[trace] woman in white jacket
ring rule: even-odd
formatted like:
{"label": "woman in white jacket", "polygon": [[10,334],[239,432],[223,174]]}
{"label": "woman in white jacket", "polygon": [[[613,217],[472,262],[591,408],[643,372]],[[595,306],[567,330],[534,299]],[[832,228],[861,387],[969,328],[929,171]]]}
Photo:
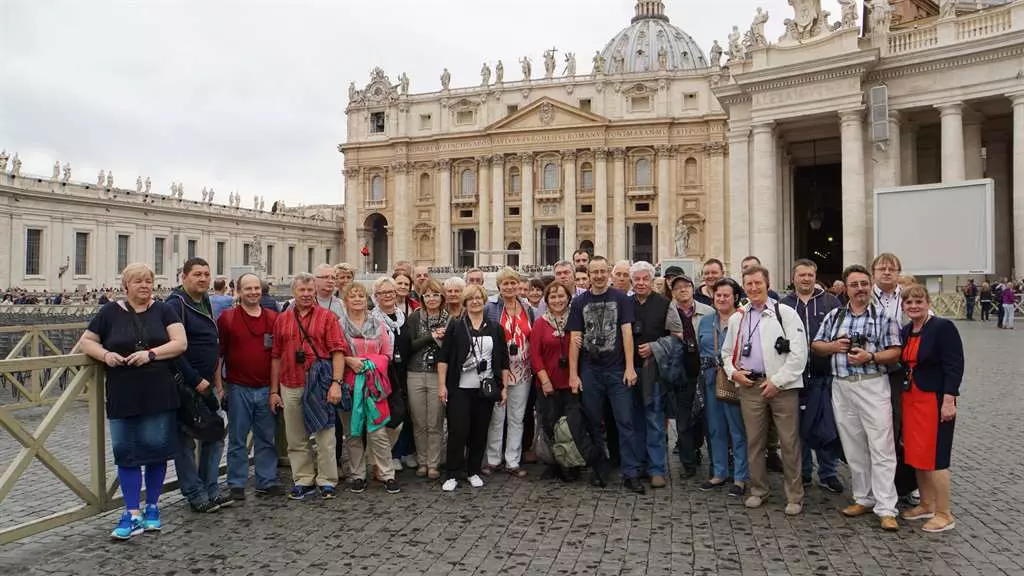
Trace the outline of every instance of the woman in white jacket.
{"label": "woman in white jacket", "polygon": [[761,266],[751,266],[743,270],[743,286],[749,300],[729,320],[728,337],[722,346],[722,361],[727,377],[737,385],[746,434],[750,470],[749,495],[744,504],[751,509],[761,506],[769,494],[767,470],[764,456],[770,419],[774,421],[779,435],[784,471],[787,515],[798,515],[802,512],[803,489],[801,477],[801,449],[799,435],[799,390],[803,385],[803,373],[807,359],[807,341],[803,325],[796,311],[768,297],[769,271]]}

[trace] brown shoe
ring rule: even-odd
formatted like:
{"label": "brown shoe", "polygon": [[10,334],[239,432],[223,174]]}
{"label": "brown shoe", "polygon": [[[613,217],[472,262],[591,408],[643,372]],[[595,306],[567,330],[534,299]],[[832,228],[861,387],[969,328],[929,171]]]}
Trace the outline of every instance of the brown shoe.
{"label": "brown shoe", "polygon": [[881,528],[886,531],[898,531],[899,527],[897,520],[895,516],[880,516],[880,522]]}
{"label": "brown shoe", "polygon": [[650,485],[652,489],[664,488],[666,485],[666,480],[663,476],[657,475],[653,475],[650,481]]}
{"label": "brown shoe", "polygon": [[872,508],[862,505],[858,503],[855,503],[842,509],[842,515],[853,518],[854,517],[858,517],[872,512]]}

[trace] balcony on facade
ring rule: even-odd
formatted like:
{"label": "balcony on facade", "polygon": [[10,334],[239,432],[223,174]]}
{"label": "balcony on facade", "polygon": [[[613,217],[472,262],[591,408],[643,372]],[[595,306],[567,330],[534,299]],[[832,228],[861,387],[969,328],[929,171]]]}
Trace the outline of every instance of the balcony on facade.
{"label": "balcony on facade", "polygon": [[559,202],[562,198],[562,192],[561,188],[554,188],[546,189],[542,188],[537,190],[535,194],[535,199],[540,202]]}
{"label": "balcony on facade", "polygon": [[927,23],[913,24],[913,28],[892,30],[888,36],[886,45],[887,51],[884,55],[899,55],[912,53],[932,48],[976,40],[994,36],[1014,30],[1024,29],[1024,2],[1018,1],[1006,5],[982,9],[976,12],[955,17],[940,18]]}
{"label": "balcony on facade", "polygon": [[629,186],[627,189],[627,197],[633,199],[654,199],[657,194],[657,190],[655,186],[651,185],[646,185],[642,186]]}
{"label": "balcony on facade", "polygon": [[382,198],[378,198],[366,197],[364,200],[364,208],[368,210],[381,210],[386,208],[386,200]]}
{"label": "balcony on facade", "polygon": [[454,195],[451,201],[452,205],[476,205],[478,201],[477,195],[475,193],[471,194],[462,194]]}

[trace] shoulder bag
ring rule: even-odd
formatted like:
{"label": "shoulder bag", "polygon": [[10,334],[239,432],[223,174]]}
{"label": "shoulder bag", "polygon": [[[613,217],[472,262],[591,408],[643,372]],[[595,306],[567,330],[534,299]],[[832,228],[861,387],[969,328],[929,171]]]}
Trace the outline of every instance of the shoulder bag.
{"label": "shoulder bag", "polygon": [[[738,405],[740,402],[735,384],[729,381],[719,359],[714,369],[715,371],[715,396],[717,400],[730,404],[734,404]],[[719,349],[719,326],[713,326],[714,334],[714,347],[716,354]]]}

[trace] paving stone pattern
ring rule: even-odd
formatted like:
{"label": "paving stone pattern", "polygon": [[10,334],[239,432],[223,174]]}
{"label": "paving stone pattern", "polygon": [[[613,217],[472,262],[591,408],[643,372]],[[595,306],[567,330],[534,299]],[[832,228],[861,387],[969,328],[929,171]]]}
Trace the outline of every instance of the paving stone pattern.
{"label": "paving stone pattern", "polygon": [[[164,531],[118,544],[107,539],[118,513],[111,513],[61,528],[0,548],[0,575],[114,574],[403,575],[677,574],[766,575],[1024,575],[1024,507],[1015,492],[1022,477],[1024,423],[1019,415],[1024,397],[1019,375],[1024,372],[1023,333],[997,331],[994,326],[960,323],[967,345],[968,368],[953,460],[953,496],[957,530],[932,536],[905,522],[897,534],[881,533],[873,516],[847,520],[838,513],[849,496],[830,496],[817,487],[809,490],[803,516],[786,518],[779,493],[761,509],[750,511],[721,492],[701,493],[695,482],[674,478],[666,489],[638,497],[615,486],[604,489],[539,480],[537,467],[523,481],[499,474],[478,491],[465,486],[453,494],[442,493],[437,483],[422,481],[402,472],[403,493],[389,497],[378,484],[360,496],[341,491],[335,501],[260,500],[250,494],[246,503],[213,515],[193,515],[177,493],[163,497]],[[22,498],[61,501],[59,496],[41,480],[35,480]],[[0,446],[0,464],[11,454],[8,438]],[[781,492],[780,478],[772,477],[775,488]]]}

